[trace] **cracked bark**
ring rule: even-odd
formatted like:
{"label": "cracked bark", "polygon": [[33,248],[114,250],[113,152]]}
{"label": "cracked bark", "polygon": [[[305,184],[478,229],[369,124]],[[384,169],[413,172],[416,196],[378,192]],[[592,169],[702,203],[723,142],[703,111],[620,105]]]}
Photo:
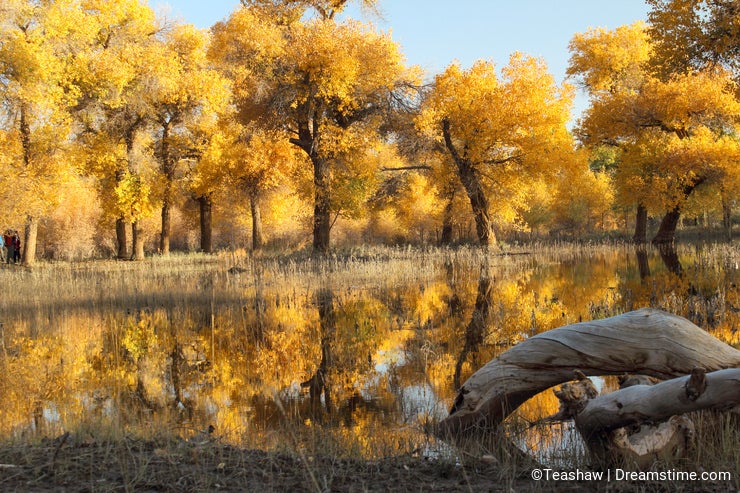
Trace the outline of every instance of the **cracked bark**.
{"label": "cracked bark", "polygon": [[448,416],[440,423],[438,431],[442,436],[457,436],[476,433],[482,430],[495,430],[509,414],[534,395],[549,388],[572,380],[574,370],[579,370],[588,376],[633,373],[648,375],[664,380],[686,375],[699,366],[710,372],[727,368],[740,367],[740,351],[718,340],[684,318],[654,309],[642,309],[606,319],[569,325],[539,334],[515,346],[482,367],[463,384]]}

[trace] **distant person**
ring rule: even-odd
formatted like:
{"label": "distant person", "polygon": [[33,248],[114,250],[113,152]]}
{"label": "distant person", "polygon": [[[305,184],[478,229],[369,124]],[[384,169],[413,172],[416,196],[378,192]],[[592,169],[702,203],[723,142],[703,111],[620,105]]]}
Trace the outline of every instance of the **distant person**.
{"label": "distant person", "polygon": [[16,263],[20,262],[21,258],[21,241],[18,232],[15,232],[14,237],[14,262]]}
{"label": "distant person", "polygon": [[6,260],[7,250],[5,244],[5,235],[0,235],[0,261],[4,263]]}
{"label": "distant person", "polygon": [[4,238],[4,242],[6,246],[7,250],[6,259],[6,263],[11,264],[9,263],[14,262],[15,256],[15,247],[14,236],[12,230],[9,230],[5,232]]}

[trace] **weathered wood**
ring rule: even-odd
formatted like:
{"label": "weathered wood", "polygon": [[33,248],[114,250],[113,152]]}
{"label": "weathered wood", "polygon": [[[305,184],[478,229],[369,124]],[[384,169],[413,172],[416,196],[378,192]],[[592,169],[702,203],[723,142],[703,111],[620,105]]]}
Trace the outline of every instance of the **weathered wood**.
{"label": "weathered wood", "polygon": [[608,439],[603,442],[604,447],[600,447],[592,442],[589,446],[589,451],[594,465],[604,468],[621,466],[633,469],[647,470],[651,468],[656,461],[673,461],[687,457],[693,445],[695,434],[695,428],[693,422],[687,416],[672,416],[668,421],[656,424],[645,424],[633,431],[626,427],[618,429],[608,433]]}
{"label": "weathered wood", "polygon": [[481,368],[462,385],[448,417],[440,423],[439,432],[444,436],[456,436],[475,432],[480,429],[494,429],[515,409],[534,395],[553,386],[572,380],[576,368],[588,376],[630,373],[649,375],[661,379],[669,379],[689,374],[692,369],[699,367],[712,371],[728,368],[740,367],[740,351],[716,339],[684,318],[654,309],[642,309],[611,318],[574,324],[539,334],[513,347]]}
{"label": "weathered wood", "polygon": [[[604,467],[628,467],[642,469],[650,468],[656,460],[673,460],[686,457],[695,437],[694,423],[686,416],[673,416],[667,421],[655,424],[651,422],[629,425],[615,429],[603,430],[597,421],[594,429],[587,432],[579,428],[590,453],[594,465]],[[558,389],[552,390],[560,402],[560,408],[558,413],[542,420],[542,422],[564,421],[574,419],[581,414],[598,394],[591,381],[576,370],[577,382],[566,382]],[[650,386],[659,383],[650,377],[639,375],[622,375],[619,380],[621,389],[634,386]],[[616,413],[621,413],[622,409],[618,405]],[[691,388],[687,382],[686,389]]]}
{"label": "weathered wood", "polygon": [[573,383],[567,382],[558,389],[553,390],[554,394],[558,398],[560,406],[558,412],[551,416],[542,419],[534,424],[562,421],[573,419],[589,402],[592,399],[598,395],[598,391],[592,381],[577,369],[574,373],[577,381]]}
{"label": "weathered wood", "polygon": [[702,391],[698,393],[692,385],[693,375],[676,378],[653,385],[636,385],[592,398],[577,415],[575,420],[577,428],[587,441],[592,435],[617,429],[625,426],[647,422],[662,422],[674,415],[707,409],[729,410],[740,403],[740,368],[731,368],[708,373],[703,378]]}
{"label": "weathered wood", "polygon": [[583,438],[593,459],[604,467],[625,463],[648,469],[655,459],[679,458],[685,455],[694,433],[693,423],[684,414],[695,411],[709,409],[728,410],[740,404],[740,368],[726,369],[706,374],[702,369],[696,368],[690,375],[673,379],[653,385],[636,385],[593,398],[584,405],[579,401],[580,410],[575,415],[576,427]]}

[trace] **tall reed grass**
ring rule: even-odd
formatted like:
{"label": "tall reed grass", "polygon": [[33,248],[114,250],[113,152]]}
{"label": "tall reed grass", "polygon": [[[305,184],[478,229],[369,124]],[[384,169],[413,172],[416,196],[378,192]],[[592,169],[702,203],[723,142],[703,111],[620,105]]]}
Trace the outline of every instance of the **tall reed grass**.
{"label": "tall reed grass", "polygon": [[[509,448],[511,439],[542,463],[585,468],[588,458],[567,425],[545,428],[528,426],[557,407],[550,393],[538,396],[508,422],[508,438],[484,437],[460,447],[438,441],[429,431],[456,395],[452,377],[456,368],[463,379],[514,343],[539,332],[570,323],[613,315],[644,306],[654,306],[690,318],[720,339],[739,348],[740,302],[740,252],[732,245],[685,246],[678,249],[679,271],[663,262],[658,251],[650,251],[647,273],[630,245],[618,244],[513,244],[495,253],[473,248],[432,249],[357,247],[318,260],[302,254],[256,258],[242,251],[212,255],[174,255],[133,262],[42,263],[32,269],[0,265],[0,285],[14,287],[0,298],[0,394],[5,404],[0,412],[0,437],[7,445],[37,444],[71,430],[75,443],[125,443],[136,436],[170,447],[195,438],[211,424],[216,428],[210,439],[231,446],[298,455],[317,490],[327,472],[310,469],[309,459],[322,456],[366,460],[405,456],[428,456],[454,467],[473,458],[493,457],[504,481],[513,481],[531,465]],[[738,465],[737,421],[702,416],[695,463],[681,466],[711,468]],[[481,295],[487,303],[485,326],[470,324],[482,308]],[[137,466],[127,462],[121,474],[134,485]],[[319,292],[329,293],[328,302],[317,297]]]}

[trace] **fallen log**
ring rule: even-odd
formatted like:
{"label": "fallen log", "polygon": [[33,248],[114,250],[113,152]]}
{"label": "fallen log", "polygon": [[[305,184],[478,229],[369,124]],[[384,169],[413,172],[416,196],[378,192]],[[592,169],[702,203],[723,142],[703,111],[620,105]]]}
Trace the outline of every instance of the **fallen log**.
{"label": "fallen log", "polygon": [[614,317],[595,321],[578,323],[541,333],[515,346],[489,362],[470,377],[461,387],[448,416],[439,424],[439,435],[452,438],[487,430],[495,430],[509,414],[531,397],[551,387],[572,380],[575,369],[588,376],[636,373],[664,380],[689,374],[695,368],[703,368],[709,371],[740,367],[740,351],[716,339],[686,319],[656,309],[641,309]]}
{"label": "fallen log", "polygon": [[559,422],[574,419],[577,414],[589,403],[592,398],[596,397],[599,393],[596,387],[588,377],[578,370],[574,370],[574,376],[577,378],[575,383],[566,382],[558,389],[552,390],[559,401],[560,407],[557,413],[530,424],[530,427],[545,423]]}
{"label": "fallen log", "polygon": [[656,462],[671,463],[689,456],[689,451],[693,446],[696,432],[693,421],[688,416],[673,416],[667,421],[656,424],[644,424],[633,430],[626,428],[620,428],[604,435],[604,439],[597,445],[592,442],[587,445],[594,466],[603,469],[621,467],[640,470],[650,470]]}
{"label": "fallen log", "polygon": [[[693,425],[689,419],[681,415],[695,411],[709,409],[727,411],[740,404],[740,367],[707,373],[702,368],[695,368],[690,375],[669,380],[653,385],[636,385],[592,398],[584,405],[578,405],[579,410],[575,416],[576,427],[583,438],[593,458],[605,466],[628,462],[642,468],[648,467],[657,458],[678,458],[685,454],[688,445],[686,441],[693,437]],[[639,431],[629,434],[624,427],[640,425]]]}

